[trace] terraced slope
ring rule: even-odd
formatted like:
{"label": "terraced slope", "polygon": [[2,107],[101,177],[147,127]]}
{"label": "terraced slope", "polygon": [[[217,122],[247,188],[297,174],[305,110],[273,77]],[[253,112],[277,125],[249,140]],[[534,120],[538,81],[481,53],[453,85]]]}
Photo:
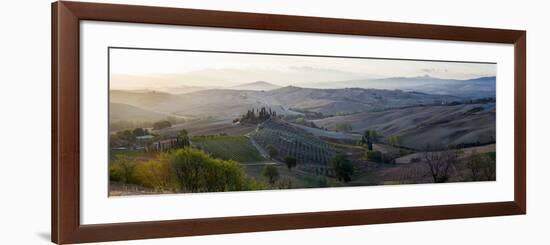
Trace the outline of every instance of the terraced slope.
{"label": "terraced slope", "polygon": [[335,150],[326,142],[312,135],[304,130],[281,121],[271,119],[259,125],[257,130],[251,133],[250,136],[258,145],[265,149],[270,145],[276,148],[278,152],[277,159],[282,160],[288,155],[297,159],[298,164],[307,165],[327,166],[330,159],[335,153]]}

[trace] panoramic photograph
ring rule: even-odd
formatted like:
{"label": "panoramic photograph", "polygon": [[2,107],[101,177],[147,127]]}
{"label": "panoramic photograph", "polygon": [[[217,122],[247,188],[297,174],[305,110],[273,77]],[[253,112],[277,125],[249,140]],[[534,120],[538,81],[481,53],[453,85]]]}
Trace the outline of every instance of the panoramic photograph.
{"label": "panoramic photograph", "polygon": [[291,189],[491,181],[496,181],[496,64],[481,62],[414,60],[383,58],[225,52],[212,51],[109,48],[109,146],[109,196],[272,190]]}

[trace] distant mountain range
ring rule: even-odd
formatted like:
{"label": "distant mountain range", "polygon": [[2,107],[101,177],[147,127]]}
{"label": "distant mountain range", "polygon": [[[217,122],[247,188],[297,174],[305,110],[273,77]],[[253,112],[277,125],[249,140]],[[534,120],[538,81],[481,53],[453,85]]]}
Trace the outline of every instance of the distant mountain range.
{"label": "distant mountain range", "polygon": [[[243,90],[262,91],[266,91],[281,88],[280,86],[263,81],[256,81],[258,82],[247,83],[229,87],[223,87],[203,86],[205,87],[199,86],[186,86],[186,85],[170,87],[162,87],[146,89],[126,90],[124,91],[129,91],[139,93],[160,92],[172,94],[183,94],[195,92],[204,90],[219,89]],[[117,91],[123,91],[122,89]]]}
{"label": "distant mountain range", "polygon": [[496,76],[482,77],[471,79],[462,80],[456,79],[446,79],[431,77],[431,76],[408,77],[399,77],[376,79],[356,80],[332,82],[324,82],[300,85],[311,88],[349,88],[382,89],[398,89],[406,91],[414,91],[432,94],[447,95],[457,96],[469,99],[487,97],[496,97]]}
{"label": "distant mountain range", "polygon": [[258,81],[256,82],[248,83],[230,87],[230,89],[241,90],[247,90],[262,91],[266,91],[281,88],[281,86],[276,85],[263,81]]}
{"label": "distant mountain range", "polygon": [[[374,89],[395,90],[412,91],[438,95],[448,95],[460,97],[466,99],[472,99],[496,96],[496,77],[492,76],[461,80],[459,79],[446,79],[433,77],[427,76],[407,77],[398,77],[341,81],[310,83],[296,83],[298,87],[316,89],[338,89],[351,88]],[[144,93],[153,91],[162,92],[173,94],[183,94],[215,89],[239,90],[254,91],[268,91],[283,88],[275,84],[264,81],[257,81],[228,87],[200,86],[190,86],[164,87],[141,90],[132,90],[135,92],[142,92]]]}
{"label": "distant mountain range", "polygon": [[182,94],[194,92],[204,90],[211,89],[213,89],[209,87],[191,86],[187,86],[183,85],[183,86],[172,87],[158,88],[153,91],[156,91],[168,93],[175,94]]}

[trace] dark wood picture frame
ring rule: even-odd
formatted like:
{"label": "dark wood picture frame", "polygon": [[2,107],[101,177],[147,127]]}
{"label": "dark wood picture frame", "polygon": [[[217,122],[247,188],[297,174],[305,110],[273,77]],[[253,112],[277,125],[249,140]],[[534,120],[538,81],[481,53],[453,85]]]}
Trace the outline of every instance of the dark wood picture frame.
{"label": "dark wood picture frame", "polygon": [[[526,31],[434,25],[294,16],[169,8],[59,1],[52,4],[52,97],[52,122],[51,223],[52,241],[58,244],[200,235],[325,227],[464,218],[526,214]],[[81,20],[177,25],[299,32],[442,40],[514,44],[515,115],[514,201],[504,202],[358,210],[214,218],[90,225],[80,225],[80,145],[79,24]]]}

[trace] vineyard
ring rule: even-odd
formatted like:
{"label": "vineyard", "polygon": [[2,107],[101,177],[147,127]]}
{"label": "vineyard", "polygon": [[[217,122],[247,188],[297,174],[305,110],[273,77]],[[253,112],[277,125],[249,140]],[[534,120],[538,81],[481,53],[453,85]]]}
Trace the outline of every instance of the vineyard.
{"label": "vineyard", "polygon": [[216,158],[227,160],[233,160],[244,163],[245,162],[256,162],[265,160],[245,136],[194,136],[191,140],[193,146],[206,152]]}
{"label": "vineyard", "polygon": [[293,157],[297,160],[298,166],[303,169],[306,168],[316,168],[308,170],[315,171],[322,169],[326,170],[330,159],[336,152],[328,143],[312,135],[301,129],[279,120],[272,120],[266,121],[260,125],[256,131],[250,134],[250,137],[258,144],[265,149],[269,146],[276,148],[278,152],[277,159],[283,159],[288,156]]}

